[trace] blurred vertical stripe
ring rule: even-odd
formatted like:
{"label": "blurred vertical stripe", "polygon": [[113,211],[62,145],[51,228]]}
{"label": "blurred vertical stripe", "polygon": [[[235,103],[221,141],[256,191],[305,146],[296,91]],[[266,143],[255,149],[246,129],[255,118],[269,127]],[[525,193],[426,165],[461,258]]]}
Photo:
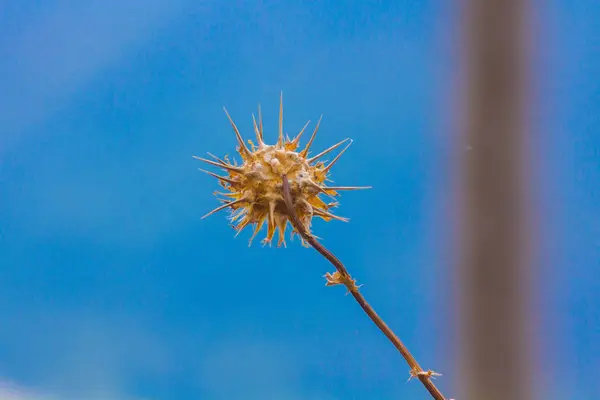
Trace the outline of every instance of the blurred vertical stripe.
{"label": "blurred vertical stripe", "polygon": [[458,346],[457,372],[459,391],[455,398],[463,400],[512,400],[531,399],[533,395],[529,339],[529,312],[530,252],[526,198],[527,172],[526,146],[528,90],[528,6],[525,0],[466,0],[462,3],[461,30],[463,73],[460,89],[464,96],[461,132],[469,151],[460,151],[459,186],[461,227],[458,267]]}

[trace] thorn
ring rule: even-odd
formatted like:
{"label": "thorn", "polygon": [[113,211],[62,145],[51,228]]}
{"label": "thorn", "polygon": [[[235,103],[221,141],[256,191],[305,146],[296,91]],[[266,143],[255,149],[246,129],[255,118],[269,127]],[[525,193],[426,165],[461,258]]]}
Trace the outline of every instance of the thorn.
{"label": "thorn", "polygon": [[346,295],[352,291],[355,292],[363,285],[357,286],[356,283],[356,279],[352,279],[349,275],[344,275],[338,271],[336,271],[332,274],[328,272],[322,277],[325,277],[327,281],[325,285],[326,286],[342,285],[346,286],[347,290]]}
{"label": "thorn", "polygon": [[207,214],[200,218],[203,219],[219,211],[232,206],[239,203],[243,202],[247,202],[245,198],[241,198],[241,199],[230,202],[216,208]]}
{"label": "thorn", "polygon": [[[213,191],[213,195],[218,196],[223,196],[231,198],[234,198],[240,195],[240,193],[238,192],[233,192],[227,193],[215,191],[214,193]],[[227,201],[227,200],[220,199],[220,201],[228,202]]]}
{"label": "thorn", "polygon": [[260,147],[264,146],[263,137],[262,139],[262,134],[257,125],[257,124],[254,113],[253,115],[252,113],[253,124],[254,130]]}
{"label": "thorn", "polygon": [[217,167],[232,171],[233,172],[239,173],[243,173],[243,169],[229,165],[226,165],[222,164],[196,156],[193,156],[193,158],[197,159]]}
{"label": "thorn", "polygon": [[349,144],[343,149],[340,152],[330,163],[330,164],[322,169],[322,172],[327,172],[338,160],[350,146],[353,142],[351,139]]}
{"label": "thorn", "polygon": [[311,163],[323,156],[334,150],[350,139],[348,138],[347,138],[343,140],[325,150],[313,157],[307,160],[308,163]]}
{"label": "thorn", "polygon": [[272,200],[269,202],[269,206],[267,220],[267,236],[265,240],[266,240],[270,243],[272,240],[274,236],[276,228],[276,224],[274,212],[275,210],[276,202]]}
{"label": "thorn", "polygon": [[264,223],[265,219],[264,215],[257,223],[256,221],[256,225],[252,235],[249,241],[249,248],[251,245],[253,240],[259,232],[261,229]]}
{"label": "thorn", "polygon": [[279,123],[279,132],[278,141],[277,143],[279,147],[282,147],[284,138],[283,137],[283,91],[281,91],[280,96],[280,102]]}
{"label": "thorn", "polygon": [[334,200],[337,198],[329,193],[325,190],[329,188],[324,188],[312,181],[308,181],[308,185],[313,188],[317,190],[318,192],[323,194],[329,197]]}
{"label": "thorn", "polygon": [[243,220],[238,223],[234,228],[237,231],[234,237],[237,238],[237,237],[248,224],[250,224],[250,220],[248,216],[246,216]]}
{"label": "thorn", "polygon": [[225,107],[223,107],[224,110],[233,128],[235,133],[241,149],[243,149],[245,153],[250,157],[252,153],[250,151],[246,146],[237,127],[227,111]]}
{"label": "thorn", "polygon": [[337,216],[319,208],[314,207],[316,208],[313,209],[314,214],[318,216],[323,216],[334,219],[339,220],[343,222],[349,222],[349,218],[341,217]]}
{"label": "thorn", "polygon": [[442,376],[442,374],[436,372],[431,370],[426,371],[420,370],[422,371],[417,371],[413,369],[409,371],[410,376],[407,381],[407,382],[414,378],[418,378],[420,376],[425,376],[428,378],[433,379],[438,376]]}
{"label": "thorn", "polygon": [[304,150],[301,151],[300,154],[301,157],[306,158],[308,154],[310,148],[315,138],[321,122],[323,115],[321,115],[313,132]]}
{"label": "thorn", "polygon": [[306,129],[310,122],[310,121],[311,120],[307,121],[303,128],[301,130],[292,141],[291,143],[293,143],[296,147],[298,144],[299,140],[303,134],[304,130]]}
{"label": "thorn", "polygon": [[259,128],[259,130],[262,138],[264,139],[263,127],[261,111],[260,103],[258,106]]}
{"label": "thorn", "polygon": [[241,183],[218,175],[206,170],[199,168],[197,169],[205,173],[218,179],[233,185],[237,185]]}
{"label": "thorn", "polygon": [[372,189],[372,186],[355,187],[351,186],[340,186],[338,187],[324,187],[321,189],[326,190],[342,191],[347,190],[355,190]]}
{"label": "thorn", "polygon": [[227,165],[227,163],[223,160],[212,154],[208,152],[207,153],[207,154],[219,162],[225,165]]}

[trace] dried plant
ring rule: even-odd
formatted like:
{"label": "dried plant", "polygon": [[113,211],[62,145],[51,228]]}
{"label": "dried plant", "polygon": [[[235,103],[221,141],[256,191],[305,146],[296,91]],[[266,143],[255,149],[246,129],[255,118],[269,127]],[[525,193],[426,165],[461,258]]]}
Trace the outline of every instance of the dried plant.
{"label": "dried plant", "polygon": [[[208,171],[203,171],[218,179],[221,186],[226,189],[226,193],[216,192],[224,204],[214,209],[202,218],[224,209],[232,209],[230,219],[238,234],[248,225],[254,225],[254,232],[250,240],[250,244],[266,220],[267,224],[267,234],[262,243],[271,243],[276,230],[279,230],[278,246],[285,245],[285,230],[289,217],[283,200],[281,176],[285,174],[292,183],[291,189],[295,202],[295,210],[306,229],[310,229],[312,217],[319,217],[327,221],[334,219],[344,221],[348,219],[331,214],[331,209],[339,205],[335,201],[327,203],[320,197],[324,195],[335,200],[338,191],[363,189],[367,187],[329,187],[324,184],[332,167],[353,141],[347,139],[343,140],[314,156],[309,157],[309,151],[319,127],[320,119],[303,151],[297,151],[300,139],[310,121],[302,129],[293,140],[283,134],[283,106],[280,102],[279,135],[276,145],[266,145],[263,139],[262,118],[259,107],[258,124],[253,114],[253,119],[257,145],[248,139],[249,147],[245,144],[237,127],[225,109],[238,141],[237,150],[244,162],[239,166],[225,157],[224,160],[209,154],[215,161],[194,157],[200,160],[224,170],[227,176],[220,176]],[[347,142],[346,147],[327,165],[320,159]]]}
{"label": "dried plant", "polygon": [[[424,371],[401,341],[376,313],[359,291],[359,287],[339,259],[319,243],[310,230],[312,217],[320,217],[326,221],[337,220],[347,222],[348,219],[331,214],[331,209],[338,205],[337,201],[326,203],[320,196],[325,196],[335,200],[338,191],[364,189],[371,187],[337,186],[326,186],[331,168],[353,141],[346,139],[309,158],[309,151],[317,133],[321,119],[317,124],[304,150],[297,151],[300,139],[308,122],[292,140],[283,134],[283,104],[281,96],[279,115],[279,135],[276,145],[266,145],[263,139],[263,128],[260,107],[258,113],[258,124],[253,114],[253,124],[258,145],[248,140],[250,147],[246,146],[236,125],[225,110],[239,143],[237,150],[243,161],[240,166],[226,156],[222,159],[208,153],[214,160],[193,157],[224,170],[227,176],[218,175],[208,171],[201,170],[218,179],[219,183],[228,193],[215,192],[223,204],[206,214],[203,218],[225,209],[231,209],[230,219],[238,235],[247,225],[255,225],[250,244],[267,220],[267,234],[262,244],[271,243],[276,230],[279,230],[278,246],[285,245],[285,232],[288,221],[293,225],[292,235],[298,233],[304,246],[312,246],[337,268],[334,273],[326,273],[327,286],[344,285],[369,317],[400,352],[411,368],[409,380],[414,377],[419,379],[435,400],[446,400],[430,379],[441,374],[430,370]],[[328,165],[319,159],[346,143],[348,143]]]}

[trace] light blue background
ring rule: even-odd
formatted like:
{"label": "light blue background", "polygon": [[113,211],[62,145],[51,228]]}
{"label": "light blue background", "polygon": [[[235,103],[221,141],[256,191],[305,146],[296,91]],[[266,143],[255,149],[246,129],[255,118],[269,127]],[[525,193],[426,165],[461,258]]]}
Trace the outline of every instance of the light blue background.
{"label": "light blue background", "polygon": [[[319,2],[143,0],[0,1],[0,389],[7,399],[279,399],[424,399],[427,395],[417,382],[406,383],[409,368],[341,287],[325,288],[322,274],[333,269],[312,250],[290,241],[287,249],[247,247],[248,231],[234,239],[223,213],[199,221],[217,203],[211,193],[218,187],[214,179],[196,171],[201,165],[191,155],[234,153],[235,139],[221,107],[226,106],[246,137],[251,138],[251,114],[261,102],[267,139],[275,141],[279,90],[284,90],[285,130],[294,135],[306,121],[324,115],[315,150],[351,136],[356,142],[332,171],[335,182],[344,185],[373,185],[373,190],[344,193],[339,213],[352,219],[350,224],[315,222],[314,230],[364,285],[364,294],[425,367],[445,373],[437,382],[446,394],[454,394],[452,319],[450,299],[452,214],[451,181],[452,151],[467,151],[453,128],[456,102],[456,9],[445,1]],[[534,47],[532,165],[539,287],[535,296],[540,389],[547,398],[600,398],[599,382],[590,378],[600,371],[600,273],[600,2],[556,0],[539,6],[533,29],[538,41]]]}

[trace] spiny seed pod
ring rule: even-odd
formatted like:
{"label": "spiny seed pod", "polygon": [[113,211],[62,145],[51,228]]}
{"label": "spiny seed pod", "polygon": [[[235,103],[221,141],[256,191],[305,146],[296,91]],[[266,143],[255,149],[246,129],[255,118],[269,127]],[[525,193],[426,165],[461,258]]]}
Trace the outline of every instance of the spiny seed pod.
{"label": "spiny seed pod", "polygon": [[[305,148],[298,152],[299,141],[310,120],[293,140],[283,136],[283,103],[280,97],[279,136],[276,145],[266,145],[263,140],[263,129],[260,105],[258,112],[258,125],[254,114],[252,118],[258,145],[249,140],[250,149],[246,146],[238,129],[225,108],[226,114],[233,128],[239,145],[236,149],[243,161],[241,165],[231,161],[225,156],[223,160],[208,153],[215,161],[193,156],[197,159],[224,170],[227,176],[221,176],[205,170],[200,170],[218,179],[221,186],[226,189],[228,193],[214,192],[218,196],[224,196],[219,201],[225,203],[206,214],[203,218],[225,209],[232,209],[230,219],[238,235],[247,225],[254,225],[254,230],[249,245],[267,220],[267,234],[262,244],[271,243],[276,230],[279,229],[278,246],[285,245],[285,229],[289,219],[283,199],[282,188],[282,175],[286,175],[289,181],[291,194],[295,211],[309,233],[312,217],[319,217],[326,221],[334,219],[347,222],[349,220],[332,214],[330,210],[338,205],[337,201],[326,203],[319,195],[325,195],[335,201],[338,191],[364,189],[370,187],[353,187],[345,186],[329,187],[325,185],[331,168],[352,143],[351,139],[345,139],[314,156],[309,157],[309,151],[318,130],[321,120],[317,124]],[[318,160],[348,141],[348,143],[336,157],[328,164]]]}

